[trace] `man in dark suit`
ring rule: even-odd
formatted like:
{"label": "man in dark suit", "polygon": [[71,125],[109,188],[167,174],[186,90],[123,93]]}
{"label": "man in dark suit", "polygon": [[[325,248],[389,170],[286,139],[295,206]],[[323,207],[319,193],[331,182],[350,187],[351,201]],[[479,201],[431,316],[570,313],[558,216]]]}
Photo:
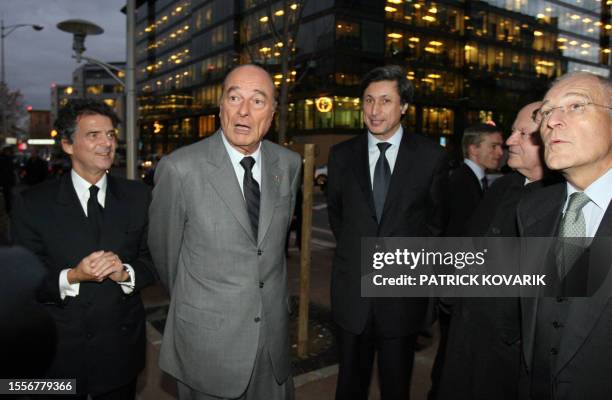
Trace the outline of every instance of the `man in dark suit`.
{"label": "man in dark suit", "polygon": [[[449,181],[449,191],[451,195],[449,221],[444,235],[454,237],[463,236],[466,232],[468,221],[478,206],[488,186],[486,170],[495,170],[499,168],[502,155],[503,138],[500,129],[492,124],[479,123],[465,129],[462,139],[462,149],[465,162],[452,172]],[[440,335],[439,344],[431,374],[432,384],[428,398],[436,399],[441,377],[448,337],[451,309],[454,300],[450,299],[440,300],[437,306]]]}
{"label": "man in dark suit", "polygon": [[488,181],[486,175],[487,170],[497,170],[500,166],[501,159],[503,155],[503,138],[500,129],[493,125],[481,123],[466,128],[462,138],[462,147],[464,158],[464,163],[452,172],[449,181],[449,188],[451,195],[449,222],[446,231],[446,236],[460,236],[464,234],[469,220],[482,198],[483,194],[488,188]]}
{"label": "man in dark suit", "polygon": [[612,264],[610,253],[610,238],[612,234],[612,129],[612,84],[610,80],[583,72],[564,75],[558,79],[546,94],[539,115],[541,119],[540,131],[545,149],[545,162],[550,169],[560,171],[566,181],[526,195],[519,204],[518,211],[519,233],[523,236],[555,236],[561,238],[586,238],[593,241],[584,252],[563,251],[558,245],[550,246],[556,268],[552,276],[568,284],[586,282],[593,287],[604,286],[585,297],[580,298],[564,297],[563,292],[557,297],[521,298],[522,330],[524,366],[521,398],[567,400],[588,399],[592,400],[609,399],[612,392],[612,342],[609,337],[612,330],[612,302],[610,298],[610,271]]}
{"label": "man in dark suit", "polygon": [[426,323],[429,300],[425,298],[366,298],[360,296],[360,250],[362,237],[417,237],[442,235],[447,216],[447,161],[443,149],[427,139],[403,130],[401,123],[402,115],[406,112],[413,90],[402,68],[394,65],[371,70],[363,79],[363,113],[368,132],[333,147],[329,155],[328,206],[330,224],[337,241],[333,264],[331,290],[333,319],[338,326],[338,343],[340,360],[336,399],[367,399],[375,351],[378,356],[379,383],[383,400],[409,398],[416,334]]}
{"label": "man in dark suit", "polygon": [[56,181],[50,181],[26,190],[16,198],[12,215],[12,232],[15,243],[26,247],[38,256],[47,270],[47,276],[39,292],[39,300],[45,304],[57,327],[56,355],[45,376],[51,378],[77,378],[76,388],[80,399],[90,395],[95,399],[134,399],[136,378],[144,363],[145,341],[145,316],[139,290],[154,282],[154,271],[147,246],[148,208],[151,193],[144,184],[106,175],[112,164],[117,143],[116,132],[118,120],[113,110],[103,103],[92,100],[73,100],[60,110],[54,126],[60,135],[62,148],[72,159],[72,171]]}
{"label": "man in dark suit", "polygon": [[[517,399],[520,358],[520,319],[518,298],[461,298],[454,302],[445,354],[438,399],[476,400],[495,399]],[[516,210],[519,201],[524,193],[543,186],[544,168],[541,142],[538,131],[539,126],[531,116],[539,109],[541,102],[534,102],[522,108],[514,121],[511,134],[506,143],[509,149],[508,165],[515,170],[494,182],[475,211],[468,224],[467,236],[517,237],[518,233]]]}

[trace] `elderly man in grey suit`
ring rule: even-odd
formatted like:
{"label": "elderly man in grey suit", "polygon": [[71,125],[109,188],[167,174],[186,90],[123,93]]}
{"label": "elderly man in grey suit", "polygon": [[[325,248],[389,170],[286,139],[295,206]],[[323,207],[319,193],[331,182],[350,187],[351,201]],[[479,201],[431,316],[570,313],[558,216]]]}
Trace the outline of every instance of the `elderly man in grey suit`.
{"label": "elderly man in grey suit", "polygon": [[155,187],[150,212],[149,245],[161,279],[170,293],[171,299],[160,356],[160,368],[177,379],[179,398],[184,399],[293,399],[293,386],[291,378],[288,327],[289,310],[284,246],[294,206],[301,162],[299,155],[271,142],[262,140],[271,125],[276,105],[274,85],[268,73],[256,65],[241,65],[232,70],[225,79],[220,104],[221,129],[209,138],[178,150],[162,159],[155,174]]}

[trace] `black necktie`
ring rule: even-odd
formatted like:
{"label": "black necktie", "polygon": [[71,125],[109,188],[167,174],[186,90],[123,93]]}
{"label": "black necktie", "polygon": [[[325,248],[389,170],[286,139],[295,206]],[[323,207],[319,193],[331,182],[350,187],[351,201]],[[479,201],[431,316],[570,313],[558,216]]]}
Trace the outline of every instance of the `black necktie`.
{"label": "black necktie", "polygon": [[489,187],[488,180],[486,176],[486,175],[481,179],[482,185],[482,191],[485,192]]}
{"label": "black necktie", "polygon": [[253,157],[248,156],[243,158],[240,162],[245,171],[243,181],[243,191],[247,207],[247,211],[252,227],[255,239],[257,239],[258,235],[259,210],[260,208],[260,190],[259,185],[252,175],[252,169],[255,163],[255,161]]}
{"label": "black necktie", "polygon": [[102,218],[102,210],[98,200],[97,196],[99,189],[96,185],[92,185],[89,189],[90,195],[89,199],[87,203],[87,216],[93,231],[96,243],[99,242],[101,226]]}
{"label": "black necktie", "polygon": [[391,173],[390,167],[385,155],[386,152],[391,145],[392,144],[384,142],[376,144],[381,152],[375,166],[373,184],[373,194],[376,212],[377,220],[381,221],[382,214],[386,196],[390,181]]}

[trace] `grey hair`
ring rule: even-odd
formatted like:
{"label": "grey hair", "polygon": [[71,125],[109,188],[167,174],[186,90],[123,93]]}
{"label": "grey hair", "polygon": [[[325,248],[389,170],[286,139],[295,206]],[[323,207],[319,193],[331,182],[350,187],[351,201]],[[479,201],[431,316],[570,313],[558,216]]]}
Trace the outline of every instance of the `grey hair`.
{"label": "grey hair", "polygon": [[[612,100],[612,80],[608,78],[589,72],[585,71],[575,71],[573,72],[567,73],[557,78],[551,83],[550,88],[569,79],[577,77],[588,78],[592,78],[596,79],[602,90],[606,104],[605,105],[612,108],[611,98]],[[608,115],[612,118],[612,109],[608,109]]]}

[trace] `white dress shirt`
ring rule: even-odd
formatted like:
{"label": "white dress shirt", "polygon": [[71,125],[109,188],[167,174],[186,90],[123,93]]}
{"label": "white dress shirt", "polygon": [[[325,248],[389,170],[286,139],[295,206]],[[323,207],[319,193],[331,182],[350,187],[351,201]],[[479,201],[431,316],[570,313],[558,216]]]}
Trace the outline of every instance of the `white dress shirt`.
{"label": "white dress shirt", "polygon": [[241,190],[244,196],[243,182],[245,170],[240,163],[243,158],[249,156],[254,158],[255,163],[252,169],[252,176],[259,185],[261,191],[261,178],[262,174],[261,163],[261,143],[259,143],[257,150],[251,154],[247,155],[243,154],[233,147],[227,140],[224,133],[222,133],[221,137],[229,156]]}
{"label": "white dress shirt", "polygon": [[385,142],[390,144],[391,146],[386,150],[385,155],[389,165],[391,173],[393,173],[394,167],[396,162],[400,144],[403,136],[403,127],[400,125],[397,131],[386,141],[379,140],[375,135],[368,131],[368,151],[370,175],[370,181],[373,189],[373,180],[375,168],[377,162],[381,153],[377,145],[379,143]]}
{"label": "white dress shirt", "polygon": [[[80,176],[72,168],[71,173],[72,183],[82,208],[87,217],[87,202],[89,201],[90,193],[89,188],[92,185]],[[70,267],[61,271],[59,277],[59,288],[60,296],[62,300],[67,296],[75,297],[79,295],[80,283],[76,283],[70,284],[67,277]],[[135,274],[133,268],[128,264],[123,264],[129,275],[129,280],[124,282],[117,282],[125,294],[129,294],[134,290],[135,280]],[[97,196],[98,202],[104,209],[107,184],[107,178],[105,174],[95,185],[99,188]]]}
{"label": "white dress shirt", "polygon": [[[589,185],[584,191],[591,201],[584,206],[581,211],[585,220],[586,230],[586,237],[594,237],[612,198],[612,169],[609,169],[606,173]],[[572,193],[580,191],[567,182],[567,195],[563,209],[564,215],[568,205],[569,197]]]}
{"label": "white dress shirt", "polygon": [[480,186],[484,191],[482,179],[486,176],[486,174],[484,168],[483,168],[471,160],[466,158],[465,160],[464,158],[464,163],[471,169],[476,176],[478,180]]}

